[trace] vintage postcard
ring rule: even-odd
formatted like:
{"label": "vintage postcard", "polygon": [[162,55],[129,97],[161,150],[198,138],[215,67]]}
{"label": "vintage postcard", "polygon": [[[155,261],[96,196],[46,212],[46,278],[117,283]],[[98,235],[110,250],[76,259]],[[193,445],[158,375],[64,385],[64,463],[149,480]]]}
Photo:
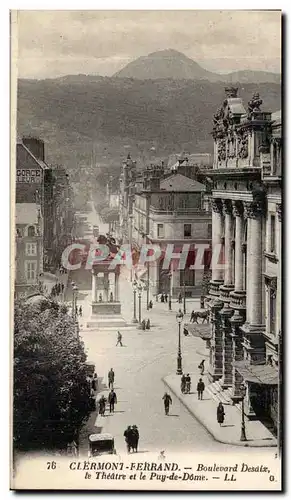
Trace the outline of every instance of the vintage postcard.
{"label": "vintage postcard", "polygon": [[269,491],[282,491],[282,222],[281,11],[198,10],[178,11],[36,11],[11,11],[11,92],[12,280],[11,490],[28,490]]}

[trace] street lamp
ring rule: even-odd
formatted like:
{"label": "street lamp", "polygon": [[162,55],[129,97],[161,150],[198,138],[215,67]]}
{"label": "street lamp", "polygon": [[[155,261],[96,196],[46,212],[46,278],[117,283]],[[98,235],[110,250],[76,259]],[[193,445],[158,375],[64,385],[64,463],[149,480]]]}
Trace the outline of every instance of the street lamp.
{"label": "street lamp", "polygon": [[72,286],[73,295],[72,306],[72,315],[74,320],[76,320],[76,316],[77,300],[77,296],[78,288],[76,284],[74,283]]}
{"label": "street lamp", "polygon": [[182,375],[182,364],[181,345],[181,324],[183,320],[184,315],[180,308],[176,316],[176,321],[177,319],[179,329],[178,332],[178,345],[177,364],[177,372],[176,370],[177,375]]}
{"label": "street lamp", "polygon": [[241,392],[242,399],[241,414],[241,434],[240,441],[247,441],[247,439],[245,429],[245,424],[244,405],[244,401],[246,394],[247,389],[245,384],[242,384],[240,388]]}
{"label": "street lamp", "polygon": [[133,318],[132,322],[135,323],[139,322],[138,321],[136,317],[136,294],[138,286],[138,284],[136,280],[134,280],[132,284],[133,291],[134,303],[134,309]]}
{"label": "street lamp", "polygon": [[171,281],[172,275],[170,271],[168,275],[169,283],[169,311],[173,310],[171,308]]}
{"label": "street lamp", "polygon": [[139,283],[137,286],[139,302],[139,323],[141,323],[141,300],[142,292],[143,288],[141,284]]}

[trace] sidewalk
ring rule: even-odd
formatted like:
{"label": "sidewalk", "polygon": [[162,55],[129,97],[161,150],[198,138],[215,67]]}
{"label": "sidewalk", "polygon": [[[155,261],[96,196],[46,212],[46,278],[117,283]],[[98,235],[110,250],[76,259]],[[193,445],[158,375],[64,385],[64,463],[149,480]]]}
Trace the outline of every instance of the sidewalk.
{"label": "sidewalk", "polygon": [[192,381],[192,392],[186,395],[181,393],[180,386],[181,377],[175,374],[171,374],[163,378],[164,382],[175,396],[179,399],[188,410],[206,429],[216,441],[227,444],[249,447],[273,447],[277,446],[277,441],[265,426],[259,421],[251,421],[246,418],[245,422],[247,441],[245,442],[240,441],[241,423],[241,413],[236,406],[228,405],[224,405],[225,415],[225,421],[220,428],[216,418],[217,401],[213,400],[207,390],[208,381],[205,374],[203,378],[206,388],[203,395],[204,399],[200,402],[197,397],[196,384],[200,377],[198,369],[196,373],[190,373]]}

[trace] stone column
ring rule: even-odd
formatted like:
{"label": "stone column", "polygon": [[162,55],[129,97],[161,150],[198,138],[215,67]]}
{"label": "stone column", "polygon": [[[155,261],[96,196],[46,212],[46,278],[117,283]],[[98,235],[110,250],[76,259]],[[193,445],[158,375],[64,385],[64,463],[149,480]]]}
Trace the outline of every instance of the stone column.
{"label": "stone column", "polygon": [[104,301],[107,302],[109,301],[109,277],[107,272],[104,272],[103,284],[104,292]]}
{"label": "stone column", "polygon": [[223,360],[222,377],[221,385],[223,389],[232,386],[232,343],[231,330],[230,319],[233,313],[233,310],[226,303],[223,308],[221,312],[220,310],[223,344],[222,343],[223,352],[222,356]]}
{"label": "stone column", "polygon": [[[221,243],[223,224],[222,204],[220,199],[213,199],[212,202],[212,250],[213,254],[217,255],[217,247],[221,248]],[[222,281],[224,278],[224,273],[223,269],[217,268],[217,262],[212,262],[212,281]]]}
{"label": "stone column", "polygon": [[[240,327],[244,321],[244,317],[240,315],[238,311],[236,311],[231,320],[232,330],[231,337],[232,335],[232,356],[233,362],[239,361],[243,360],[242,332],[241,333]],[[235,367],[233,365],[232,372],[232,399],[234,403],[240,401],[241,397],[241,385],[243,381],[243,378]]]}
{"label": "stone column", "polygon": [[209,371],[210,378],[215,381],[221,378],[223,373],[223,341],[221,323],[221,318],[219,312],[223,308],[223,303],[219,299],[215,299],[212,303],[211,308],[211,314],[210,316],[212,332],[211,343],[211,351]]}
{"label": "stone column", "polygon": [[94,269],[92,269],[92,302],[97,302],[97,277],[98,273],[96,273],[95,274]]}
{"label": "stone column", "polygon": [[232,224],[233,226],[232,217],[232,204],[230,200],[223,200],[223,210],[225,217],[225,230],[224,235],[225,239],[224,262],[225,269],[224,274],[224,284],[227,285],[232,284],[232,242],[231,244],[232,238]]}
{"label": "stone column", "polygon": [[243,280],[244,274],[244,265],[242,243],[243,245],[243,222],[244,224],[243,215],[243,206],[242,202],[235,201],[233,204],[233,213],[236,218],[235,233],[235,290],[240,291],[244,289],[244,284]]}
{"label": "stone column", "polygon": [[118,302],[119,300],[119,274],[115,273],[115,289],[114,298],[115,302]]}
{"label": "stone column", "polygon": [[247,310],[247,322],[253,326],[262,325],[262,243],[262,220],[263,208],[262,204],[255,202],[245,203],[245,208],[248,219],[248,229],[250,225],[250,231],[248,231],[248,245],[249,249],[248,256],[248,268],[247,295],[248,299]]}
{"label": "stone column", "polygon": [[282,263],[281,246],[282,230],[281,226],[282,210],[281,204],[277,204],[277,216],[279,224],[278,232],[277,247],[277,255],[279,260],[278,263],[278,269],[277,288],[277,292],[276,307],[277,311],[276,320],[276,332],[278,336],[280,329],[281,331],[281,298],[282,276]]}

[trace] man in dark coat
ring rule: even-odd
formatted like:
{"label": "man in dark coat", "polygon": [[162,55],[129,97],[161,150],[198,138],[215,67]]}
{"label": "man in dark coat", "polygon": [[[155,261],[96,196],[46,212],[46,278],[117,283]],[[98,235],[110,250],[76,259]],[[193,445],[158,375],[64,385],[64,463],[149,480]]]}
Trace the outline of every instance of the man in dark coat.
{"label": "man in dark coat", "polygon": [[225,413],[224,408],[222,403],[220,402],[217,408],[217,421],[220,425],[220,426],[222,425],[224,421]]}
{"label": "man in dark coat", "polygon": [[164,402],[165,414],[168,415],[169,409],[170,404],[172,404],[172,399],[170,395],[166,393],[165,393],[162,399],[163,399]]}
{"label": "man in dark coat", "polygon": [[202,400],[203,398],[203,393],[205,389],[205,385],[203,381],[202,382],[202,378],[200,378],[198,384],[197,383],[198,400]]}
{"label": "man in dark coat", "polygon": [[114,413],[114,407],[116,403],[117,405],[117,398],[116,394],[112,388],[111,390],[108,397],[110,413]]}
{"label": "man in dark coat", "polygon": [[128,426],[126,430],[124,432],[125,441],[127,446],[127,451],[130,452],[132,447],[132,430],[131,426]]}
{"label": "man in dark coat", "polygon": [[108,373],[108,387],[112,389],[113,389],[114,382],[115,376],[115,374],[112,368],[111,368],[109,372]]}
{"label": "man in dark coat", "polygon": [[131,439],[132,447],[134,452],[137,452],[139,439],[139,433],[138,429],[136,425],[133,425],[132,428],[131,435]]}

